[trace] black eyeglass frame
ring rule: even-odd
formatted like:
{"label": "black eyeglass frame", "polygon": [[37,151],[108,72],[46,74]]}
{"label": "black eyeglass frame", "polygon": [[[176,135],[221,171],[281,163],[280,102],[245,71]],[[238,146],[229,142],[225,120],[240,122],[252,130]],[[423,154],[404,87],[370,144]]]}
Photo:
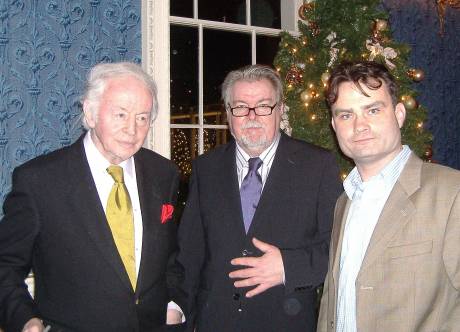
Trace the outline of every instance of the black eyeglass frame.
{"label": "black eyeglass frame", "polygon": [[[272,114],[274,109],[277,107],[278,103],[277,101],[273,106],[267,105],[261,105],[253,107],[249,107],[240,105],[239,106],[231,107],[229,103],[228,106],[228,108],[233,116],[236,117],[244,117],[249,115],[251,111],[254,111],[255,115],[260,116],[268,116]],[[270,113],[266,114],[258,114],[257,109],[261,107],[266,107],[270,108]],[[241,109],[243,108],[247,108],[247,113],[243,115],[235,115],[233,111],[235,109]]]}

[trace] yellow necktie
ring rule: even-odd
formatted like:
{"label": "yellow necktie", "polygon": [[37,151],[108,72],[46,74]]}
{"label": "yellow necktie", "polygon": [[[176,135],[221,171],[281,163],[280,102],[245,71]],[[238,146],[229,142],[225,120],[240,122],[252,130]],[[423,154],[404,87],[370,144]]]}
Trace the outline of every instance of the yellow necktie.
{"label": "yellow necktie", "polygon": [[123,168],[119,166],[113,166],[113,165],[107,168],[107,172],[111,175],[115,182],[110,193],[107,204],[106,212],[106,216],[116,245],[134,290],[136,286],[136,271],[135,264],[134,241],[134,227],[132,207],[130,197],[124,182],[123,173]]}

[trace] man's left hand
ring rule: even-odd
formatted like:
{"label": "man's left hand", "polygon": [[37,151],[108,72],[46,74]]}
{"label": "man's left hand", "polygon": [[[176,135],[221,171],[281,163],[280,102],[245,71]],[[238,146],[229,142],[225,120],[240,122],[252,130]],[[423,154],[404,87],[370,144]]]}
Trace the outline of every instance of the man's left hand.
{"label": "man's left hand", "polygon": [[166,324],[169,325],[173,325],[182,323],[182,313],[179,311],[175,309],[169,309],[168,307],[167,311],[167,315]]}
{"label": "man's left hand", "polygon": [[239,288],[244,287],[248,287],[257,285],[258,286],[246,293],[246,297],[251,297],[259,294],[272,287],[282,284],[284,276],[284,267],[280,250],[276,247],[267,243],[261,241],[253,237],[253,245],[264,253],[261,257],[244,257],[236,258],[231,261],[231,265],[237,265],[246,266],[246,268],[234,271],[229,274],[230,279],[231,278],[243,279],[241,280],[235,281],[234,285]]}

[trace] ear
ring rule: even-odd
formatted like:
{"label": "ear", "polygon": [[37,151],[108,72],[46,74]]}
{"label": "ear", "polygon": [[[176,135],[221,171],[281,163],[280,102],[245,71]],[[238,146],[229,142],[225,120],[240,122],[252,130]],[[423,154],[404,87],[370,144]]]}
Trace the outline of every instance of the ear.
{"label": "ear", "polygon": [[94,128],[96,124],[96,121],[92,108],[95,105],[91,105],[93,104],[87,100],[86,99],[83,103],[83,107],[84,117],[87,124],[89,128]]}
{"label": "ear", "polygon": [[402,104],[404,103],[398,103],[395,108],[395,115],[400,129],[403,125],[406,117],[406,110],[404,105]]}
{"label": "ear", "polygon": [[285,104],[283,103],[281,103],[279,108],[279,112],[281,116],[285,111]]}

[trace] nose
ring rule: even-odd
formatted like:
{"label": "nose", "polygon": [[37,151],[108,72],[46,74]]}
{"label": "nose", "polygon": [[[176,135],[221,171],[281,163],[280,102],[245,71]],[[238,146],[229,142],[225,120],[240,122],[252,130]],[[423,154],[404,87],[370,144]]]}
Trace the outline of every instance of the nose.
{"label": "nose", "polygon": [[247,116],[250,120],[254,120],[256,117],[257,116],[254,109],[250,109],[249,114]]}
{"label": "nose", "polygon": [[136,120],[134,116],[133,118],[129,119],[126,124],[125,131],[130,135],[134,136],[136,133]]}
{"label": "nose", "polygon": [[360,116],[356,116],[354,123],[354,129],[355,133],[361,133],[367,131],[369,128],[368,123],[364,117]]}

